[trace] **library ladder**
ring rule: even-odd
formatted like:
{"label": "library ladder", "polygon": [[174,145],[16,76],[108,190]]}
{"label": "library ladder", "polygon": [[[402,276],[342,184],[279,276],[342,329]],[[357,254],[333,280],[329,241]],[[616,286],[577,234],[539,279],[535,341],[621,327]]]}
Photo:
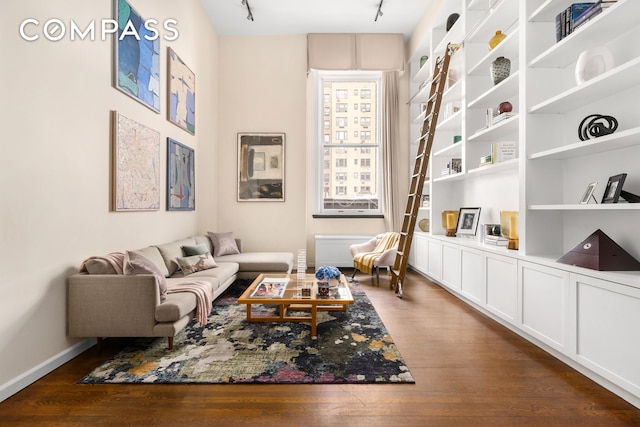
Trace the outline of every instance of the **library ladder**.
{"label": "library ladder", "polygon": [[398,297],[402,298],[403,293],[402,286],[405,277],[418,211],[421,204],[422,195],[430,158],[443,93],[446,81],[451,57],[459,46],[450,43],[445,50],[444,55],[436,60],[428,99],[412,176],[410,184],[408,197],[398,244],[398,250],[392,271],[391,288],[396,292]]}

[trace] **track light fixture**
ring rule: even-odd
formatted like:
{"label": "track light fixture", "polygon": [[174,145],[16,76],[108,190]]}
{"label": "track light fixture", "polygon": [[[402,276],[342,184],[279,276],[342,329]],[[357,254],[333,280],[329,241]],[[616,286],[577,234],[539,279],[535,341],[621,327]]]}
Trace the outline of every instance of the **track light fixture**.
{"label": "track light fixture", "polygon": [[254,21],[253,15],[249,4],[248,1],[249,0],[242,0],[241,4],[244,6],[246,6],[248,14],[247,16],[247,20]]}
{"label": "track light fixture", "polygon": [[384,0],[381,0],[378,6],[378,11],[377,9],[376,15],[374,21],[377,21],[378,19],[378,17],[383,16],[383,14],[382,9],[381,11],[382,5]]}

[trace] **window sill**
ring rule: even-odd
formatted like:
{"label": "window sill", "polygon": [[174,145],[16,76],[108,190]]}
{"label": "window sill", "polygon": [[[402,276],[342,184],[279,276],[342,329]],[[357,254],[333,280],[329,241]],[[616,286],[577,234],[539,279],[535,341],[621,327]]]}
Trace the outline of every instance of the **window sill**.
{"label": "window sill", "polygon": [[312,217],[315,218],[344,218],[342,219],[351,218],[384,218],[384,215],[380,214],[365,215],[361,214],[360,215],[356,214],[350,215],[343,215],[321,214],[313,214]]}

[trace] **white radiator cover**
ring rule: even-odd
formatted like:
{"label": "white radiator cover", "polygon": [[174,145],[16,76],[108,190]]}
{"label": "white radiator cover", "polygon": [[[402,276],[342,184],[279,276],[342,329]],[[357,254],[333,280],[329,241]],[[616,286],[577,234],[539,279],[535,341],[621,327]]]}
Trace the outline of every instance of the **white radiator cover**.
{"label": "white radiator cover", "polygon": [[376,236],[372,235],[315,235],[315,268],[324,265],[328,265],[338,267],[353,267],[353,259],[349,250],[350,245],[364,243]]}

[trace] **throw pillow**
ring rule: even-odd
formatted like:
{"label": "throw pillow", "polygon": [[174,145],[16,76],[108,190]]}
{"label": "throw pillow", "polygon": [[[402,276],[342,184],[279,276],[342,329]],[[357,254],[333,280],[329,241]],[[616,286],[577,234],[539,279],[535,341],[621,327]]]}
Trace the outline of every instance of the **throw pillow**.
{"label": "throw pillow", "polygon": [[217,267],[217,265],[209,252],[204,253],[206,254],[193,255],[193,256],[177,258],[177,261],[181,268],[185,276],[192,274],[198,271],[209,269]]}
{"label": "throw pillow", "polygon": [[207,232],[213,244],[214,251],[213,256],[216,257],[226,255],[236,254],[240,253],[235,240],[233,237],[233,232],[219,233]]}
{"label": "throw pillow", "polygon": [[153,274],[156,278],[159,288],[160,296],[160,300],[163,301],[166,299],[167,287],[167,282],[165,277],[155,264],[147,258],[140,254],[132,251],[127,251],[126,254],[124,264],[124,274],[128,275],[149,274]]}
{"label": "throw pillow", "polygon": [[205,253],[209,252],[208,248],[207,248],[206,244],[202,243],[203,244],[191,245],[186,245],[181,247],[182,250],[185,256],[189,256],[205,254]]}

